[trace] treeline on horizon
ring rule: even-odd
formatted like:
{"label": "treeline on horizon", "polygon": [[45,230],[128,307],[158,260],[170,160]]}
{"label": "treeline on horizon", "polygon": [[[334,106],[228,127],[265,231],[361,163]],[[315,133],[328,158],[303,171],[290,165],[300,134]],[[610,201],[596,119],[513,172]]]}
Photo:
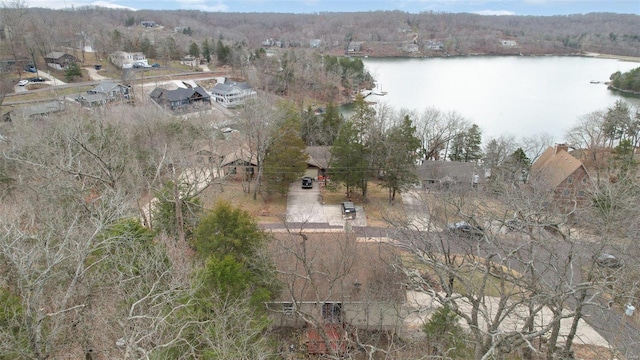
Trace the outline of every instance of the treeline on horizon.
{"label": "treeline on horizon", "polygon": [[[141,21],[153,21],[171,31],[176,27],[189,28],[189,34],[175,34],[185,36],[198,42],[206,38],[222,38],[240,45],[258,49],[266,39],[278,39],[284,47],[309,47],[309,40],[316,39],[323,41],[317,50],[327,52],[340,52],[346,50],[350,42],[362,42],[363,52],[376,56],[416,56],[403,51],[403,44],[415,44],[419,46],[421,56],[442,56],[478,53],[491,54],[523,54],[528,55],[551,54],[572,54],[580,52],[593,52],[625,56],[640,56],[640,34],[638,27],[640,16],[631,14],[597,13],[549,16],[491,16],[466,13],[445,13],[427,12],[415,14],[398,11],[384,11],[341,13],[326,12],[311,14],[267,13],[237,13],[205,12],[194,10],[144,10],[110,9],[98,7],[81,7],[73,9],[58,10],[44,9],[28,9],[50,15],[43,18],[65,18],[65,21],[52,22],[52,26],[70,28],[66,31],[60,30],[61,34],[80,30],[96,33],[112,32],[116,27],[135,32]],[[442,43],[443,50],[428,51],[426,45],[433,41]],[[505,47],[499,42],[504,39],[517,41],[517,47]],[[154,36],[153,32],[145,29],[150,36]],[[191,42],[186,39],[185,47]]]}

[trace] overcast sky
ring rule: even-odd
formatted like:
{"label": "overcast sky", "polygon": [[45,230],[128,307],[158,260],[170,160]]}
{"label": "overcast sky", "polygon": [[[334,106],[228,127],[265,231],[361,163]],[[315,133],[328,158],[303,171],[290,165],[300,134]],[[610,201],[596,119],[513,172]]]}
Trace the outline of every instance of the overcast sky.
{"label": "overcast sky", "polygon": [[427,11],[457,13],[464,12],[484,14],[523,15],[555,15],[582,14],[592,12],[606,12],[640,14],[640,0],[383,0],[260,0],[75,0],[25,0],[29,7],[66,8],[74,6],[95,5],[106,7],[118,7],[131,8],[135,10],[144,9],[164,10],[187,9],[215,12],[274,12],[297,13],[372,11],[383,10],[399,10],[412,13],[417,13]]}

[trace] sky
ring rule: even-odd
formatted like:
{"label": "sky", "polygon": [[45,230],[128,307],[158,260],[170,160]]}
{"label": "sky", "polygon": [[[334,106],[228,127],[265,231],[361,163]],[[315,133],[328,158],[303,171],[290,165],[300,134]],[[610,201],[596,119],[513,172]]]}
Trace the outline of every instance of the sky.
{"label": "sky", "polygon": [[640,0],[341,0],[183,0],[24,0],[29,7],[66,8],[90,5],[115,8],[129,8],[133,10],[149,9],[154,10],[168,10],[185,9],[212,12],[267,12],[290,13],[345,12],[387,10],[398,10],[411,13],[430,12],[463,13],[461,12],[489,15],[531,15],[540,16],[582,14],[593,12],[608,12],[640,15]]}

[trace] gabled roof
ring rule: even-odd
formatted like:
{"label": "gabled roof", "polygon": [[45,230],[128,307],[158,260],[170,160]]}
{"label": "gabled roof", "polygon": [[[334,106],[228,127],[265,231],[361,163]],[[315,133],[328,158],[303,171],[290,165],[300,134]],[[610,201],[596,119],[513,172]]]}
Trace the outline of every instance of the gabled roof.
{"label": "gabled roof", "polygon": [[581,161],[567,152],[568,148],[561,145],[557,145],[554,147],[550,147],[531,165],[530,176],[542,179],[551,187],[555,188],[561,184],[566,179],[570,176],[579,168],[584,166]]}
{"label": "gabled roof", "polygon": [[150,95],[151,98],[157,100],[165,100],[171,102],[182,101],[191,98],[196,94],[199,94],[202,98],[206,99],[210,98],[209,94],[201,87],[197,87],[195,88],[180,88],[173,90],[168,90],[161,88],[157,88],[152,91]]}
{"label": "gabled roof", "polygon": [[73,57],[73,56],[63,52],[61,52],[54,51],[49,53],[44,57],[47,58],[58,59],[66,55],[69,56]]}
{"label": "gabled roof", "polygon": [[246,91],[252,89],[251,85],[245,82],[237,82],[225,80],[224,83],[219,82],[215,84],[211,91],[222,95],[230,93],[236,90]]}
{"label": "gabled roof", "polygon": [[280,280],[284,283],[285,288],[278,301],[361,301],[400,302],[405,299],[405,292],[402,286],[402,275],[394,271],[393,264],[396,258],[396,251],[394,246],[388,243],[359,241],[352,233],[305,233],[304,237],[296,233],[274,233],[274,240],[270,243],[269,253],[278,271]]}
{"label": "gabled roof", "polygon": [[321,169],[328,169],[329,163],[331,156],[331,147],[327,146],[307,146],[306,151],[309,156],[308,161],[307,159],[307,164]]}
{"label": "gabled roof", "polygon": [[91,90],[90,91],[90,92],[101,93],[107,93],[114,89],[115,88],[121,86],[125,86],[118,83],[116,83],[112,81],[101,81],[96,87]]}
{"label": "gabled roof", "polygon": [[472,183],[475,174],[480,174],[480,171],[474,163],[454,161],[436,161],[426,160],[416,170],[418,176],[420,180],[439,180],[445,182],[468,183]]}

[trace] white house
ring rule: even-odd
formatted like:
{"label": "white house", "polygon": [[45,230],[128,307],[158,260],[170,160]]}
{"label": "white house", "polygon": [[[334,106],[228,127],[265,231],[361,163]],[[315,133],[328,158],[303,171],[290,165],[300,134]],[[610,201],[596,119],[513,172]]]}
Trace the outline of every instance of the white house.
{"label": "white house", "polygon": [[210,92],[216,103],[220,104],[225,107],[230,108],[236,107],[242,105],[245,99],[255,97],[257,93],[248,83],[242,82],[237,82],[225,80],[224,82],[219,82],[212,88]]}
{"label": "white house", "polygon": [[112,64],[119,68],[124,69],[129,69],[134,67],[134,63],[142,67],[149,67],[148,61],[143,53],[139,52],[134,53],[130,53],[122,51],[117,51],[109,55],[110,60]]}

